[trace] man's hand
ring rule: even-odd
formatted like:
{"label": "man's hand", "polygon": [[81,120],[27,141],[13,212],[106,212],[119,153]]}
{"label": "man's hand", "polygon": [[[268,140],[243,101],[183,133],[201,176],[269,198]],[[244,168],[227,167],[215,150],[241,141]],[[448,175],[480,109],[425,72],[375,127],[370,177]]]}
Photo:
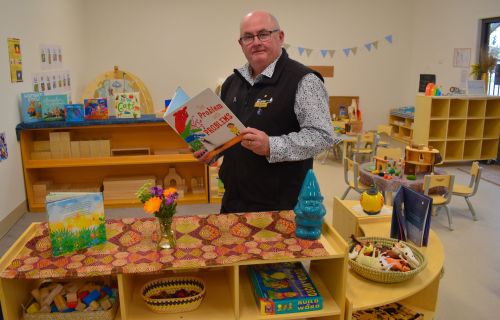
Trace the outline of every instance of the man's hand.
{"label": "man's hand", "polygon": [[208,165],[211,165],[214,161],[216,157],[210,158],[208,158],[208,151],[204,148],[197,151],[192,151],[194,150],[190,147],[191,152],[193,152],[193,155],[198,161]]}
{"label": "man's hand", "polygon": [[242,140],[241,145],[259,155],[266,156],[270,156],[269,137],[265,132],[252,128],[248,127],[241,131],[241,133],[243,136]]}

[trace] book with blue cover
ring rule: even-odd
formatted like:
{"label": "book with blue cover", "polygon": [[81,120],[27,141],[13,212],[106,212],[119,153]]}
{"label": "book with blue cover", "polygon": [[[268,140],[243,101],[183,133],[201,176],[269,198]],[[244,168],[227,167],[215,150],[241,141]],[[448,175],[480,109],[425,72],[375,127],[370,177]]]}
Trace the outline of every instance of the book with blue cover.
{"label": "book with blue cover", "polygon": [[55,95],[45,95],[41,97],[42,107],[42,121],[63,121],[65,112],[65,105],[68,104],[68,99],[66,94],[59,94]]}
{"label": "book with blue cover", "polygon": [[26,92],[21,94],[21,106],[22,122],[29,123],[41,121],[42,115],[42,106],[41,97],[45,94],[37,92]]}
{"label": "book with blue cover", "polygon": [[418,246],[427,246],[429,234],[432,212],[432,198],[425,195],[405,186],[401,186],[393,198],[393,212],[391,224],[391,238],[411,242]]}
{"label": "book with blue cover", "polygon": [[248,266],[248,272],[253,286],[255,299],[262,315],[277,314],[283,314],[321,310],[323,307],[323,299],[301,262],[285,262],[279,263]]}
{"label": "book with blue cover", "polygon": [[80,122],[84,121],[84,111],[83,104],[67,104],[69,105],[65,105],[65,116],[66,122]]}
{"label": "book with blue cover", "polygon": [[106,232],[103,199],[102,193],[98,192],[50,192],[46,198],[46,208],[48,215],[48,224],[53,256],[57,256],[72,252],[107,242],[106,241]]}

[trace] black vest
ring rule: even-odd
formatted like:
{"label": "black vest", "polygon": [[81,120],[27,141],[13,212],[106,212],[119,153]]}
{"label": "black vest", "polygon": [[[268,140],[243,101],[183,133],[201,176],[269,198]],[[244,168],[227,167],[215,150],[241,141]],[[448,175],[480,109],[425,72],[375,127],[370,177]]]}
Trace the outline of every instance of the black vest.
{"label": "black vest", "polygon": [[[238,212],[284,210],[294,209],[301,186],[308,169],[312,168],[313,158],[301,161],[269,163],[265,156],[260,156],[238,144],[224,152],[224,160],[219,173],[226,190],[223,198],[221,212]],[[299,81],[308,73],[314,73],[322,80],[321,75],[293,60],[289,59],[284,49],[276,65],[272,78],[265,77],[262,81],[251,86],[241,75],[237,70],[227,78],[222,87],[221,98],[245,126],[255,128],[265,132],[270,136],[279,136],[299,131],[300,127],[294,111],[295,97]],[[259,108],[257,106],[267,105],[267,107]]]}

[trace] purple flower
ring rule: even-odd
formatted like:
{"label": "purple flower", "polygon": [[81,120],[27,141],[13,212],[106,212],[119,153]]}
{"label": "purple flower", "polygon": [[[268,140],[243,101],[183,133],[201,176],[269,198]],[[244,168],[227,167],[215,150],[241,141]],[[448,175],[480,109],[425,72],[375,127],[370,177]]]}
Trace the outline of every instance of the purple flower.
{"label": "purple flower", "polygon": [[150,188],[150,193],[153,195],[151,196],[161,197],[159,198],[163,197],[163,189],[160,187],[154,186]]}
{"label": "purple flower", "polygon": [[174,197],[168,197],[165,199],[165,203],[167,206],[171,205],[174,201],[175,200]]}

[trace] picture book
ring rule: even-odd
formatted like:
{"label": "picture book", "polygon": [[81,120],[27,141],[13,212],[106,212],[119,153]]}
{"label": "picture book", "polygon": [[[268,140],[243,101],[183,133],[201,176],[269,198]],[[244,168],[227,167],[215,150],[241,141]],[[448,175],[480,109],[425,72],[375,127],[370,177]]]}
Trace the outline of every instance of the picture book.
{"label": "picture book", "polygon": [[245,127],[233,113],[213,91],[206,89],[194,97],[190,99],[179,87],[163,117],[166,122],[189,144],[194,151],[205,149],[208,153],[208,159],[232,146],[240,141],[242,137],[240,133]]}
{"label": "picture book", "polygon": [[253,286],[254,296],[262,315],[275,314],[281,314],[321,310],[323,307],[323,299],[301,262],[285,262],[279,263],[248,266],[248,272]]}
{"label": "picture book", "polygon": [[56,95],[44,95],[41,97],[42,107],[42,121],[64,121],[64,114],[65,110],[64,106],[68,103],[67,94],[60,94]]}
{"label": "picture book", "polygon": [[104,120],[108,119],[108,113],[107,98],[91,98],[89,99],[84,99],[84,120]]}
{"label": "picture book", "polygon": [[427,246],[428,242],[429,232],[431,220],[432,206],[432,198],[425,195],[405,186],[402,186],[395,195],[393,199],[393,210],[391,226],[391,238],[394,238],[405,241],[410,241],[418,246]]}
{"label": "picture book", "polygon": [[102,193],[98,192],[94,193],[76,192],[50,192],[46,198],[46,208],[48,215],[48,224],[53,256],[57,256],[83,249],[106,242],[106,234],[105,219]]}
{"label": "picture book", "polygon": [[139,92],[128,92],[126,93],[116,93],[114,96],[114,103],[115,113],[117,118],[141,118],[141,108]]}
{"label": "picture book", "polygon": [[66,122],[79,122],[84,121],[84,109],[82,104],[67,104],[69,105],[65,105],[65,116]]}
{"label": "picture book", "polygon": [[21,105],[22,121],[26,123],[41,121],[42,111],[42,105],[41,98],[43,95],[43,93],[35,92],[28,92],[24,93],[21,93]]}

